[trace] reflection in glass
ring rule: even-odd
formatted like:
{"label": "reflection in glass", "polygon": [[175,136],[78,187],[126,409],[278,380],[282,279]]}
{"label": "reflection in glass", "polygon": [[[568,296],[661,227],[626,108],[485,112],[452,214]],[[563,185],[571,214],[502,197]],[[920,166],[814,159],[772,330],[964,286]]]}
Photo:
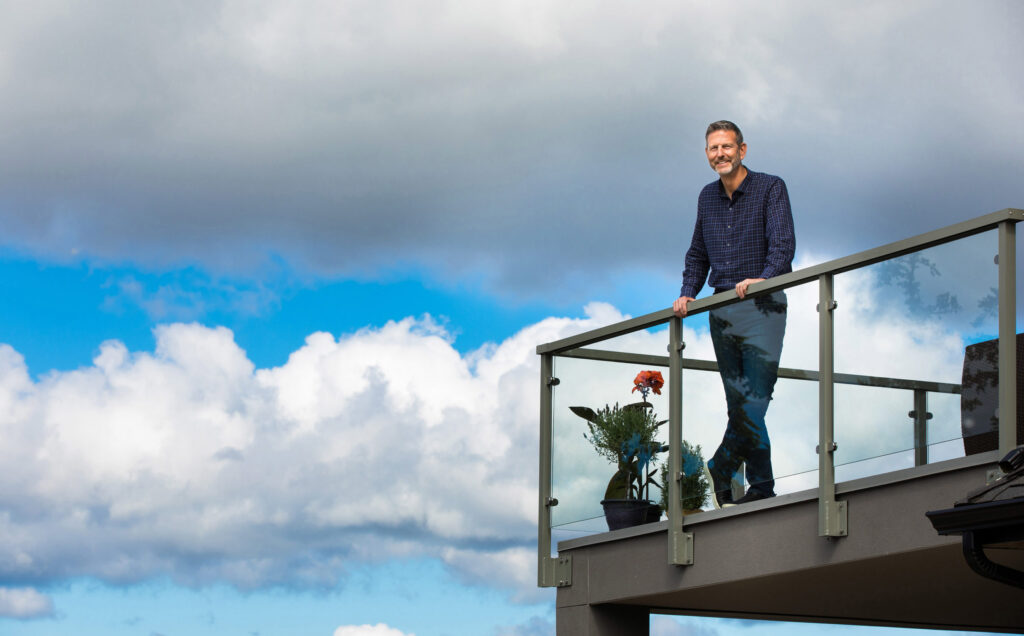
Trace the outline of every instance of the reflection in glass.
{"label": "reflection in glass", "polygon": [[[997,304],[996,232],[990,231],[836,276],[836,297],[840,306],[835,312],[835,372],[854,376],[860,385],[835,385],[835,422],[837,481],[914,466],[923,456],[930,463],[964,455],[963,427],[975,426],[969,415],[961,418],[959,388],[963,378],[966,391],[971,375],[964,363],[977,343],[993,338],[997,332]],[[915,437],[915,389],[926,402],[926,419]],[[909,381],[895,388],[883,386],[892,379]],[[984,371],[978,371],[978,385],[985,384]],[[915,454],[915,444],[928,447]]]}

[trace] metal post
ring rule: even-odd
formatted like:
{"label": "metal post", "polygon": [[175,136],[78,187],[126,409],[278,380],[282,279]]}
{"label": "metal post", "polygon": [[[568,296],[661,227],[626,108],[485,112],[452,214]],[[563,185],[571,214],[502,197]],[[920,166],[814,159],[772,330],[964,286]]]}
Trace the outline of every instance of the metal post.
{"label": "metal post", "polygon": [[683,516],[681,499],[682,453],[682,353],[683,349],[682,330],[682,318],[675,317],[670,320],[669,367],[669,397],[670,401],[669,418],[669,475],[672,479],[664,479],[668,484],[668,563],[678,565],[693,565],[693,534],[683,531]]}
{"label": "metal post", "polygon": [[999,417],[999,452],[1001,458],[1017,446],[1017,407],[1016,310],[1015,268],[1016,264],[1015,235],[1015,224],[1009,220],[999,224],[998,245],[998,320],[999,338],[998,351],[999,383],[998,387]]}
{"label": "metal post", "polygon": [[834,327],[833,311],[836,307],[833,292],[833,275],[829,273],[819,276],[819,446],[819,536],[833,537],[847,535],[847,515],[846,502],[836,502],[835,497],[834,451],[837,447],[834,440]]}
{"label": "metal post", "polygon": [[565,587],[571,585],[571,556],[556,558],[551,557],[552,538],[551,533],[551,508],[558,503],[551,495],[552,469],[552,390],[557,381],[553,374],[553,358],[551,354],[542,354],[540,369],[540,424],[539,447],[539,483],[538,536],[538,587]]}
{"label": "metal post", "polygon": [[927,391],[923,389],[914,389],[914,409],[907,414],[914,419],[914,438],[915,466],[920,466],[928,463],[927,421],[932,418],[932,414],[927,411]]}

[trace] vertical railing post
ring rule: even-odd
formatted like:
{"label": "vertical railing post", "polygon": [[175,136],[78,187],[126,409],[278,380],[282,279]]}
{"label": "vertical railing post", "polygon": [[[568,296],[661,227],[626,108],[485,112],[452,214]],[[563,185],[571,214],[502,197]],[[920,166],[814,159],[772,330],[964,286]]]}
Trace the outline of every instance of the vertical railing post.
{"label": "vertical railing post", "polygon": [[571,585],[571,556],[555,558],[551,557],[552,538],[551,527],[551,508],[558,503],[552,496],[552,396],[553,388],[558,382],[553,373],[553,356],[549,354],[542,354],[540,368],[540,407],[538,511],[538,587],[563,587]]}
{"label": "vertical railing post", "polygon": [[1007,220],[999,224],[998,247],[998,328],[999,332],[998,355],[999,382],[998,386],[999,420],[999,453],[1002,458],[1018,445],[1017,434],[1017,406],[1016,305],[1015,271],[1016,263],[1015,234],[1015,223]]}
{"label": "vertical railing post", "polygon": [[669,397],[670,401],[669,418],[669,462],[668,475],[663,477],[663,481],[668,482],[668,563],[678,565],[691,565],[693,561],[693,534],[683,531],[683,518],[681,495],[682,461],[682,353],[684,346],[682,338],[682,318],[675,317],[670,320],[669,365]]}
{"label": "vertical railing post", "polygon": [[914,428],[913,432],[914,438],[915,466],[920,466],[928,463],[927,421],[932,418],[932,414],[927,411],[927,391],[923,389],[914,389],[914,409],[908,414],[914,421]]}
{"label": "vertical railing post", "polygon": [[834,452],[837,447],[834,440],[834,325],[833,311],[836,307],[833,292],[833,274],[824,274],[819,277],[819,442],[818,446],[819,466],[819,536],[831,537],[847,535],[847,515],[846,502],[837,502],[835,498]]}

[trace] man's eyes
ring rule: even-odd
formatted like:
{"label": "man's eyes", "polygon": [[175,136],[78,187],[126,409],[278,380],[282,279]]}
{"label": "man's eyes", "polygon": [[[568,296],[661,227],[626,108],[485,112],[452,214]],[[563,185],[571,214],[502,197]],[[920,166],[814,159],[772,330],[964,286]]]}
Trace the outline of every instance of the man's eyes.
{"label": "man's eyes", "polygon": [[709,148],[709,150],[714,151],[716,151],[720,149],[723,150],[730,150],[734,148],[735,148],[735,146],[730,144],[726,144],[726,145],[717,146],[713,146]]}

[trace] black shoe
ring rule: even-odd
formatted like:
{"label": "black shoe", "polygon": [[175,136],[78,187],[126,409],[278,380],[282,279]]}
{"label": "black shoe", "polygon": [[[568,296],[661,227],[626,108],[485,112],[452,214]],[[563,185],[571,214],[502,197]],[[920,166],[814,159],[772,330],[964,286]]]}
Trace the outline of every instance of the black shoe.
{"label": "black shoe", "polygon": [[706,479],[711,486],[712,492],[712,502],[715,509],[732,506],[732,494],[730,484],[723,485],[722,481],[716,479],[705,462],[703,468]]}
{"label": "black shoe", "polygon": [[755,489],[751,489],[746,494],[735,501],[731,505],[737,505],[751,502],[770,498],[776,495],[773,493],[765,493]]}

